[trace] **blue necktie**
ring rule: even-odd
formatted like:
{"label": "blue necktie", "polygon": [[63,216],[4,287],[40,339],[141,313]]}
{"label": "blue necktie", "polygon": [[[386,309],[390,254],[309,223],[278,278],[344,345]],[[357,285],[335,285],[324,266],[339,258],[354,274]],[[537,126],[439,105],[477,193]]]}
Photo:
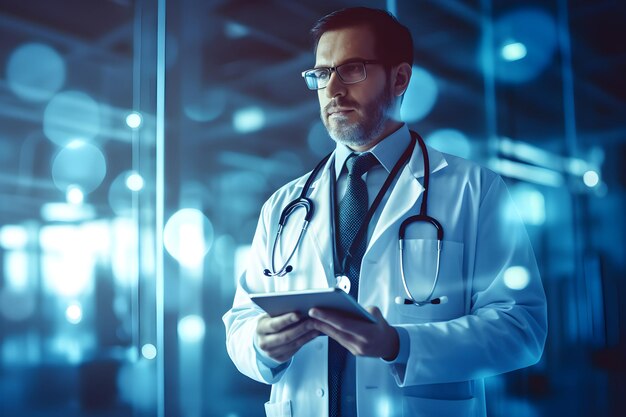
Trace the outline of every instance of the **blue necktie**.
{"label": "blue necktie", "polygon": [[[350,293],[356,300],[358,293],[360,266],[367,244],[367,233],[360,241],[353,245],[354,240],[368,211],[368,200],[367,185],[361,176],[379,162],[370,152],[359,155],[351,155],[346,164],[348,171],[348,175],[346,191],[339,205],[339,213],[338,217],[339,231],[337,246],[339,259],[342,263],[350,250],[343,273],[350,279]],[[348,351],[332,339],[329,339],[329,413],[330,417],[356,416],[356,403],[341,404],[341,386],[343,385],[345,364]]]}

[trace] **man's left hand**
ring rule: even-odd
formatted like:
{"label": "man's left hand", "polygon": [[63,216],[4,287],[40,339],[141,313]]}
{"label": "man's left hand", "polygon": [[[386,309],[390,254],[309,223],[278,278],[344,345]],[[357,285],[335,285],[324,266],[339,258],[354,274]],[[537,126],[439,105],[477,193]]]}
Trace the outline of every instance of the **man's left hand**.
{"label": "man's left hand", "polygon": [[379,357],[391,361],[395,359],[399,351],[399,338],[397,330],[386,321],[377,307],[368,307],[367,309],[376,320],[376,323],[346,317],[340,312],[326,309],[314,308],[309,311],[309,316],[314,319],[314,328],[334,339],[354,355],[359,356]]}

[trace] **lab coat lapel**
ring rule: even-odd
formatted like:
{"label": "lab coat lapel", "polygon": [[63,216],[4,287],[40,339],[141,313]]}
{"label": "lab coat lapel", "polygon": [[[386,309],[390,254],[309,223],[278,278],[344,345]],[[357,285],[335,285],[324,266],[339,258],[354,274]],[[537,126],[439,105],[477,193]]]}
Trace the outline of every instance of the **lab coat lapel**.
{"label": "lab coat lapel", "polygon": [[[408,163],[402,170],[395,185],[390,193],[388,200],[384,206],[379,219],[376,225],[368,246],[372,247],[377,240],[381,237],[384,232],[401,219],[407,217],[407,214],[413,215],[419,213],[418,201],[424,190],[423,182],[424,172],[424,168],[423,159],[420,147],[416,144],[414,151]],[[439,152],[432,148],[428,147],[428,152],[430,163],[431,178],[434,173],[446,167],[447,163],[443,155]]]}
{"label": "lab coat lapel", "polygon": [[309,198],[313,201],[314,207],[314,213],[307,232],[313,243],[315,255],[323,266],[326,273],[327,281],[330,286],[334,286],[334,282],[331,282],[334,277],[334,263],[332,247],[334,238],[331,231],[331,217],[330,184],[331,178],[329,164],[334,162],[334,158],[331,157],[327,163],[319,177],[312,183]]}

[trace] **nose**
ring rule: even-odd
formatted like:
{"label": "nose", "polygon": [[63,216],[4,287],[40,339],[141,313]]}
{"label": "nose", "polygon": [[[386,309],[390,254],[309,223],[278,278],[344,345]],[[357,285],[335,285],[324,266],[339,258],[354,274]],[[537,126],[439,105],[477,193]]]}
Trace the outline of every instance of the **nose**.
{"label": "nose", "polygon": [[330,76],[329,81],[325,89],[326,96],[331,99],[338,96],[345,96],[346,91],[346,87],[344,83],[340,79],[336,72],[337,71],[333,71]]}

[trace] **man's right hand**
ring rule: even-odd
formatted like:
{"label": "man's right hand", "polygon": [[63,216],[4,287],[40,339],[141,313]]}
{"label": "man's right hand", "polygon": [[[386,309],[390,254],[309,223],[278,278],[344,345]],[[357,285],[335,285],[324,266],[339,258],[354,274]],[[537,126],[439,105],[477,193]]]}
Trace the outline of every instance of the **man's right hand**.
{"label": "man's right hand", "polygon": [[285,362],[291,358],[303,345],[321,334],[320,332],[314,329],[312,321],[307,317],[302,318],[296,313],[288,313],[273,318],[266,314],[259,319],[256,330],[256,345],[271,358],[281,363]]}

